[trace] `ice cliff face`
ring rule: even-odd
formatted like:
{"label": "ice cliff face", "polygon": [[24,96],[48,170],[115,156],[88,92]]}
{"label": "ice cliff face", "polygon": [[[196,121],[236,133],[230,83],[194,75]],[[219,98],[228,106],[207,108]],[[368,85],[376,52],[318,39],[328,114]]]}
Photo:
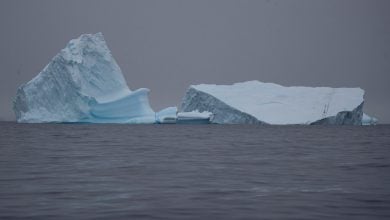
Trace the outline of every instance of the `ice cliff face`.
{"label": "ice cliff face", "polygon": [[58,53],[52,60],[37,76],[27,83],[19,87],[14,103],[14,111],[18,122],[80,122],[103,123],[155,123],[155,114],[149,105],[148,96],[149,90],[142,88],[133,92],[129,89],[120,69],[110,52],[101,33],[89,34],[82,35],[78,38],[70,41],[67,46]]}
{"label": "ice cliff face", "polygon": [[305,87],[285,87],[271,83],[265,83],[257,81],[250,81],[231,85],[208,85],[204,84],[191,86],[187,91],[181,105],[181,111],[191,111],[196,110],[213,112],[212,122],[223,124],[272,124],[276,125],[297,124],[336,124],[361,125],[363,112],[364,92],[361,88],[339,88],[319,87],[315,88]]}

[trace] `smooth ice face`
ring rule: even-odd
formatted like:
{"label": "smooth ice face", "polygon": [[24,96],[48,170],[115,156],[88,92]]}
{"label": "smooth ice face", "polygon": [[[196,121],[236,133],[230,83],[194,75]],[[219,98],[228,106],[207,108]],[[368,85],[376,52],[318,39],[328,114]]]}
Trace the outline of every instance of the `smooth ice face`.
{"label": "smooth ice face", "polygon": [[27,83],[19,87],[14,103],[14,111],[18,122],[80,122],[103,123],[154,123],[154,112],[150,107],[148,99],[148,89],[140,89],[134,92],[130,90],[119,67],[110,52],[101,33],[95,34],[85,34],[76,39],[70,41],[37,76]]}
{"label": "smooth ice face", "polygon": [[339,88],[319,87],[315,88],[307,87],[286,87],[271,83],[265,83],[257,81],[250,81],[229,85],[210,85],[204,84],[191,86],[188,90],[182,102],[181,111],[191,111],[197,109],[201,111],[211,111],[214,115],[213,122],[218,123],[226,123],[230,124],[239,123],[260,123],[280,125],[289,124],[361,124],[362,111],[364,90],[357,88]]}

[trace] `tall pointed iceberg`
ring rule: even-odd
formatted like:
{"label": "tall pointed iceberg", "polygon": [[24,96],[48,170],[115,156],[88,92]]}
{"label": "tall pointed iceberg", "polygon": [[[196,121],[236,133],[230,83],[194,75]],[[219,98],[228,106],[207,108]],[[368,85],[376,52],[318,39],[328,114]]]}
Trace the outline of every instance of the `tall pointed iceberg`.
{"label": "tall pointed iceberg", "polygon": [[102,123],[155,123],[155,113],[151,108],[149,103],[148,96],[149,90],[144,88],[139,89],[135,91],[131,91],[128,86],[119,67],[111,54],[101,33],[96,34],[85,34],[76,39],[71,40],[51,61],[35,78],[19,87],[17,94],[14,100],[14,111],[18,122],[30,122],[34,123],[45,122],[79,122]]}
{"label": "tall pointed iceberg", "polygon": [[212,122],[222,124],[272,124],[276,125],[299,124],[314,124],[361,125],[362,121],[364,95],[364,91],[359,88],[299,87],[286,87],[271,83],[265,83],[257,81],[250,81],[229,85],[211,85],[203,84],[190,86],[183,99],[180,111],[194,111],[192,110],[207,111],[213,113]]}

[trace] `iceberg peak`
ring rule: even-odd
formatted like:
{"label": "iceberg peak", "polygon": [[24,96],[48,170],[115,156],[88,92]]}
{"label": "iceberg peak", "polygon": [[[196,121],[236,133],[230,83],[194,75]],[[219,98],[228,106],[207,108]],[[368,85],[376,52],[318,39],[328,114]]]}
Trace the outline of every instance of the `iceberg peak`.
{"label": "iceberg peak", "polygon": [[82,122],[105,123],[154,123],[155,119],[155,114],[150,106],[148,98],[149,89],[140,89],[132,92],[129,88],[120,69],[107,46],[102,33],[95,34],[83,34],[79,38],[71,40],[51,61],[37,76],[27,83],[19,87],[14,102],[14,111],[18,122]]}

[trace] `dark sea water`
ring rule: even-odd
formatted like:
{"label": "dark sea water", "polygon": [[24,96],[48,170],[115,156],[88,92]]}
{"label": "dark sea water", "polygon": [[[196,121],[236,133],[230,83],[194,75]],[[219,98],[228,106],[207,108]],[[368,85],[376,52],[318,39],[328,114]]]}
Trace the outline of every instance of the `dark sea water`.
{"label": "dark sea water", "polygon": [[0,126],[0,219],[288,219],[390,219],[390,126],[245,126],[205,125],[98,125],[52,124],[19,124],[2,122]]}

